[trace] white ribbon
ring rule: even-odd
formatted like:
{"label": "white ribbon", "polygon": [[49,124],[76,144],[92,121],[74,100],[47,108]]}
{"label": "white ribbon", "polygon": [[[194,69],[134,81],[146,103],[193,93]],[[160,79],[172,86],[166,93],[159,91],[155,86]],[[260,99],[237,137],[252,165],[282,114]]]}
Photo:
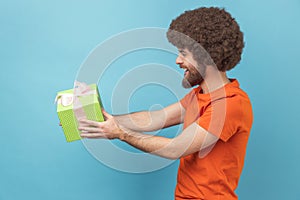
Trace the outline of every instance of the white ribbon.
{"label": "white ribbon", "polygon": [[[75,101],[73,100],[78,98],[76,97],[85,96],[96,94],[96,92],[95,90],[91,90],[87,84],[76,81],[74,83],[74,89],[73,94],[69,93],[70,94],[58,94],[55,99],[55,103],[60,104],[65,107],[72,105],[74,102]],[[79,101],[76,100],[76,104],[78,105],[74,105],[74,108],[77,108],[82,107]]]}

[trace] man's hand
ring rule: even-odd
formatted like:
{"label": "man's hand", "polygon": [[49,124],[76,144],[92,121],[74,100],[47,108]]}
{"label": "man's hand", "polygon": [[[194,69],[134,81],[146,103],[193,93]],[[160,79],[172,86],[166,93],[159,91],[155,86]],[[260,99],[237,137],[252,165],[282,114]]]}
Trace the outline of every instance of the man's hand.
{"label": "man's hand", "polygon": [[122,130],[117,122],[112,115],[109,114],[103,110],[102,111],[103,113],[106,120],[107,121],[102,122],[98,122],[85,119],[80,120],[79,123],[80,125],[78,129],[82,131],[80,136],[83,138],[97,138],[116,139],[121,139],[124,133],[124,130]]}

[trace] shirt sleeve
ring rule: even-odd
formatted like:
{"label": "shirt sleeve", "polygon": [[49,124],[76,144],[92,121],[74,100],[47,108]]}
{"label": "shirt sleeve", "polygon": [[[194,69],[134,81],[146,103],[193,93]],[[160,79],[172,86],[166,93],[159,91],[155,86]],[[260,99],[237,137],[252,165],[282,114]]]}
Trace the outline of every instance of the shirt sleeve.
{"label": "shirt sleeve", "polygon": [[197,120],[197,122],[199,125],[210,133],[213,134],[225,142],[229,140],[237,131],[241,120],[241,109],[242,109],[238,104],[238,102],[234,99],[236,98],[223,98],[217,100],[213,102],[207,107],[203,113]]}
{"label": "shirt sleeve", "polygon": [[187,94],[180,100],[181,105],[186,109],[187,109],[187,107],[192,101],[195,96],[195,89],[192,90]]}

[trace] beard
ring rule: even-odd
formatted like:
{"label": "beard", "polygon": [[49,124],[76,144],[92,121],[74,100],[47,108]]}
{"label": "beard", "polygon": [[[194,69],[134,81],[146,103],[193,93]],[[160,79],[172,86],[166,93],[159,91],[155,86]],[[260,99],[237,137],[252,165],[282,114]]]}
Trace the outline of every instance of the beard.
{"label": "beard", "polygon": [[190,88],[196,85],[200,85],[203,82],[205,74],[205,67],[204,69],[200,69],[199,71],[195,68],[188,70],[188,74],[185,75],[182,81],[182,86],[185,88]]}

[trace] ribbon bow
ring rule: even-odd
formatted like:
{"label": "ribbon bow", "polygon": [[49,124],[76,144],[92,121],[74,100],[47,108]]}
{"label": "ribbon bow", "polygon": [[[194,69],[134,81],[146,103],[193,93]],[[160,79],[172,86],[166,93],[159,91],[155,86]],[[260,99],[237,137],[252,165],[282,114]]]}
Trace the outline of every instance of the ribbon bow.
{"label": "ribbon bow", "polygon": [[[55,103],[63,105],[64,107],[69,106],[72,104],[73,104],[73,107],[76,108],[82,104],[78,101],[78,97],[82,96],[86,96],[94,94],[96,94],[96,91],[90,89],[90,88],[87,84],[83,82],[75,81],[74,83],[74,87],[73,94],[58,94],[55,99]],[[77,103],[79,102],[80,104],[78,105]],[[72,103],[75,103],[75,106],[74,104]]]}
{"label": "ribbon bow", "polygon": [[85,118],[86,118],[86,116],[84,112],[82,104],[79,99],[78,97],[92,95],[92,94],[96,94],[96,91],[95,90],[91,90],[89,86],[85,83],[77,81],[74,82],[74,87],[73,94],[58,94],[55,99],[55,103],[60,104],[65,107],[70,105],[73,104],[73,108],[74,114],[77,120],[79,120]]}

